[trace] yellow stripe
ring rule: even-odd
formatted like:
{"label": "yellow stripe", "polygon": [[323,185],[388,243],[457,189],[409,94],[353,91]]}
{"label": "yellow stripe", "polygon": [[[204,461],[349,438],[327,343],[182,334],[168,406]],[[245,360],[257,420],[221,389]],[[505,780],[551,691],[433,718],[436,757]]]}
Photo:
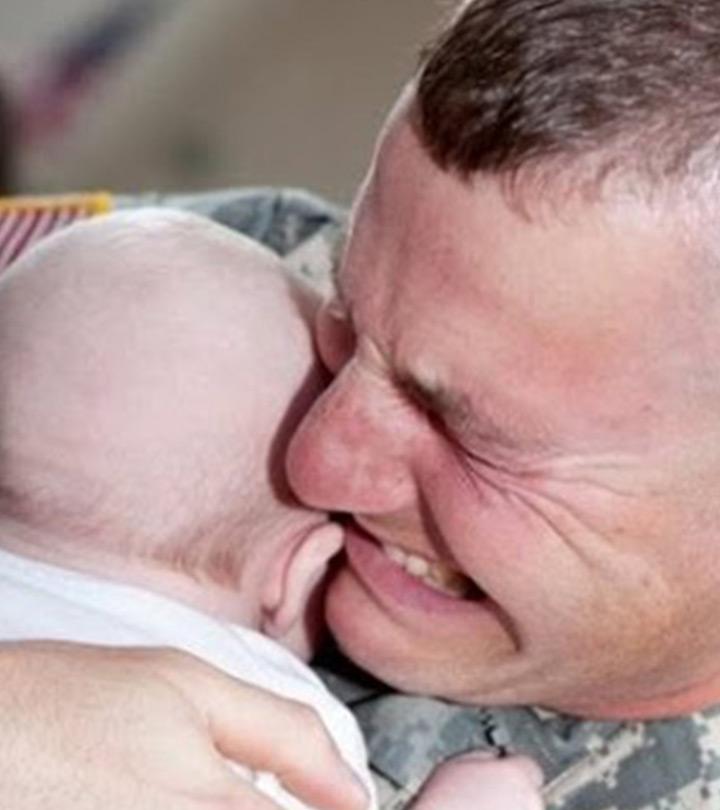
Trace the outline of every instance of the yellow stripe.
{"label": "yellow stripe", "polygon": [[85,193],[54,195],[0,197],[0,214],[12,212],[34,212],[39,210],[74,209],[86,216],[93,216],[110,212],[113,207],[113,199],[111,194],[104,192],[96,192],[92,193]]}

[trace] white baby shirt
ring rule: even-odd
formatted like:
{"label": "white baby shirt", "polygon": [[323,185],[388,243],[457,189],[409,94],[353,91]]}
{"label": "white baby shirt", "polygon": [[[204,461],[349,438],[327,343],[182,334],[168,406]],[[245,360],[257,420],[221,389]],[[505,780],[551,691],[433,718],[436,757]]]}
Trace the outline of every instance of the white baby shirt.
{"label": "white baby shirt", "polygon": [[[186,651],[238,678],[288,698],[304,702],[317,711],[346,761],[360,777],[372,797],[375,793],[367,765],[365,745],[354,717],[326,688],[306,664],[272,640],[252,630],[214,618],[183,604],[145,589],[104,580],[19,556],[0,550],[0,640],[60,640],[118,646],[164,646]],[[300,810],[306,806],[284,790],[271,774],[256,774],[251,777],[258,788],[289,810]]]}

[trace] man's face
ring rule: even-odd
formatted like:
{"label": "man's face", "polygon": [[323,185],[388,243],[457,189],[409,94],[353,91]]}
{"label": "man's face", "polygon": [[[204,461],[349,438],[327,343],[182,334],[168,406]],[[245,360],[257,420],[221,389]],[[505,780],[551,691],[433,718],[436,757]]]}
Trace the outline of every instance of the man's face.
{"label": "man's face", "polygon": [[[307,504],[350,513],[346,563],[331,586],[326,615],[342,646],[358,662],[400,688],[487,703],[536,703],[589,715],[652,714],[680,711],[715,696],[720,664],[720,554],[717,547],[719,458],[718,375],[712,371],[718,346],[711,285],[692,263],[672,220],[637,204],[580,206],[531,218],[511,209],[493,180],[463,181],[435,167],[420,146],[401,106],[386,132],[375,163],[358,201],[335,300],[320,313],[317,329],[320,352],[337,377],[308,414],[290,446],[288,465],[292,485]],[[467,576],[462,594],[457,571]]]}

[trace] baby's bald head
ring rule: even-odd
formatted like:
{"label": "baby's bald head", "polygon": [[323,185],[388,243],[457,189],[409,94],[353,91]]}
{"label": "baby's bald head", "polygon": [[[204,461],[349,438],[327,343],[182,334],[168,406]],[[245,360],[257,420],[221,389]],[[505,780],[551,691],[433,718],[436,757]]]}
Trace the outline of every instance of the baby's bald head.
{"label": "baby's bald head", "polygon": [[233,576],[241,565],[243,548],[260,532],[283,532],[308,519],[306,512],[290,505],[281,468],[285,440],[320,385],[307,323],[313,304],[309,294],[288,280],[271,253],[224,228],[192,215],[151,209],[111,215],[75,225],[48,239],[20,259],[0,282],[0,518],[52,535],[60,543],[81,543],[167,563],[202,576]]}

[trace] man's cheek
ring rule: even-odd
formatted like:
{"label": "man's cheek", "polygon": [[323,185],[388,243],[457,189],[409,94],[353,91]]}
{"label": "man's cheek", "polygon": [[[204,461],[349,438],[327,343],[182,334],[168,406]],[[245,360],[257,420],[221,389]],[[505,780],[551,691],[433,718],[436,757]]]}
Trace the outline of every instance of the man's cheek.
{"label": "man's cheek", "polygon": [[527,510],[512,492],[485,476],[472,471],[452,454],[443,453],[426,460],[423,479],[425,500],[442,542],[447,546],[461,569],[472,578],[481,589],[498,595],[509,590],[523,594],[532,590],[534,581],[547,566],[552,549],[548,549],[548,526],[532,512]]}

